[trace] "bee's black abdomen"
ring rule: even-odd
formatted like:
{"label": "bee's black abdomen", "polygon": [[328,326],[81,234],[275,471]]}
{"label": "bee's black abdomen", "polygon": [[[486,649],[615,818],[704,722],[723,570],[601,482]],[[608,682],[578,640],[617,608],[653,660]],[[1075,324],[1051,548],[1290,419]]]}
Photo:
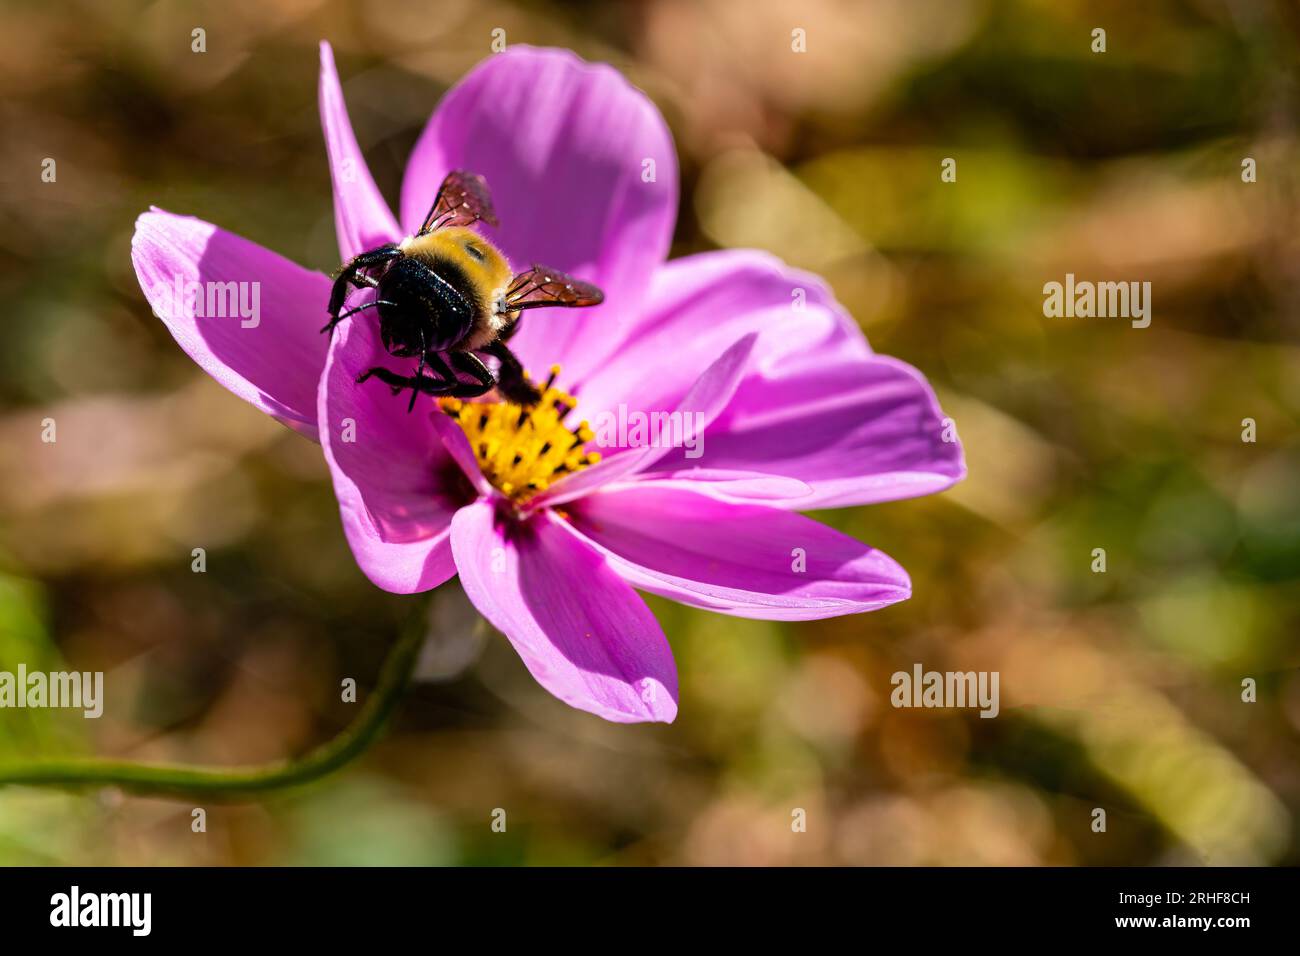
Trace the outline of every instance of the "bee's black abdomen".
{"label": "bee's black abdomen", "polygon": [[381,323],[381,336],[389,353],[400,356],[415,356],[426,350],[442,350],[453,346],[468,334],[473,324],[475,312],[472,294],[466,294],[467,280],[457,267],[447,268],[440,262],[437,271],[419,260],[406,256],[393,263],[380,280],[378,298],[391,304],[378,306]]}

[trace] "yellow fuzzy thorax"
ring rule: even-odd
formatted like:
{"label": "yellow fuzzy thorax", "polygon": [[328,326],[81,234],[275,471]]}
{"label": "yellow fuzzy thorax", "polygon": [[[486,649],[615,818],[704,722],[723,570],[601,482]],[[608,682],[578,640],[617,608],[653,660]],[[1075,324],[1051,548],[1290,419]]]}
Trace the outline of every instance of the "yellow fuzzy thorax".
{"label": "yellow fuzzy thorax", "polygon": [[576,403],[573,397],[552,386],[560,367],[553,366],[537,405],[529,407],[506,402],[492,403],[463,402],[453,398],[440,398],[439,404],[466,434],[482,472],[492,485],[517,503],[523,503],[565,475],[576,472],[600,460],[599,453],[583,453],[582,446],[594,436],[585,420],[573,430],[563,422]]}
{"label": "yellow fuzzy thorax", "polygon": [[513,273],[508,260],[491,242],[467,227],[447,227],[435,230],[427,234],[406,239],[400,246],[403,252],[433,267],[440,261],[451,262],[458,266],[472,285],[481,308],[492,310],[512,281]]}

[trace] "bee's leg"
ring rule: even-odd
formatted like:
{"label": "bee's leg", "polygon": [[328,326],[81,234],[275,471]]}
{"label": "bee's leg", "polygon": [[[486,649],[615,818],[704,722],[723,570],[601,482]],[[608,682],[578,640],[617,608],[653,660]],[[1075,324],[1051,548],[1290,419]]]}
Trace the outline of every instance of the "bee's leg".
{"label": "bee's leg", "polygon": [[[430,351],[425,357],[436,375],[403,376],[384,367],[373,367],[358,377],[357,382],[361,383],[373,377],[389,385],[395,395],[405,388],[411,388],[414,393],[461,398],[471,398],[481,396],[494,387],[495,383],[490,371],[477,357],[469,353],[451,353],[452,364],[462,371],[474,376],[476,381],[472,383],[460,381],[453,370],[438,353]],[[470,356],[466,360],[458,356]]]}
{"label": "bee's leg", "polygon": [[398,394],[402,389],[409,387],[414,380],[407,376],[403,376],[389,369],[382,367],[372,367],[360,375],[356,380],[358,384],[363,383],[372,377],[376,378],[390,386],[394,395]]}
{"label": "bee's leg", "polygon": [[494,385],[490,372],[481,362],[477,363],[477,369],[471,365],[462,363],[455,358],[458,353],[451,353],[452,361],[458,368],[475,376],[476,382],[470,383],[463,382],[438,352],[431,350],[421,357],[422,365],[427,358],[428,364],[439,377],[422,376],[417,374],[422,383],[435,383],[430,385],[420,384],[419,389],[427,393],[459,398],[468,398],[477,397],[489,391]]}
{"label": "bee's leg", "polygon": [[[420,332],[421,348],[421,353],[414,377],[419,380],[424,378],[424,371],[429,355],[426,344],[425,334],[422,328]],[[417,389],[413,388],[408,408],[408,413],[412,412],[419,393]],[[444,375],[444,379],[450,377]]]}
{"label": "bee's leg", "polygon": [[[448,353],[452,364],[457,370],[467,373],[476,379],[475,383],[465,383],[458,380],[454,389],[448,393],[451,397],[464,398],[477,397],[483,395],[498,384],[490,370],[474,353],[466,351],[453,351]],[[440,356],[433,355],[441,362]]]}
{"label": "bee's leg", "polygon": [[379,282],[361,271],[404,255],[396,245],[389,244],[356,256],[345,265],[335,277],[327,309],[330,320],[320,331],[330,333],[341,320],[340,311],[351,287],[359,288],[365,286],[376,287]]}
{"label": "bee's leg", "polygon": [[535,405],[541,400],[541,392],[526,378],[521,362],[502,340],[498,339],[485,347],[483,351],[497,358],[500,363],[497,386],[502,395],[513,403],[523,405]]}
{"label": "bee's leg", "polygon": [[423,393],[438,396],[451,394],[456,385],[455,380],[425,375],[415,376],[405,376],[383,367],[372,367],[358,377],[357,382],[362,383],[373,377],[389,385],[394,395],[399,394],[403,389],[410,388],[416,393]]}

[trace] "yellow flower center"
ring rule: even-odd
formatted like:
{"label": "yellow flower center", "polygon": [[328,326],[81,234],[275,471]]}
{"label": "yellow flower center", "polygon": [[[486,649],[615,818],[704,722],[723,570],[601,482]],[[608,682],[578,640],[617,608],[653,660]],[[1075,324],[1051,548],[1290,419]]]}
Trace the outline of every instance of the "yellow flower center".
{"label": "yellow flower center", "polygon": [[507,402],[485,403],[443,398],[438,403],[466,434],[481,470],[490,483],[508,497],[519,503],[525,502],[564,475],[576,472],[600,460],[599,453],[583,453],[582,446],[594,436],[585,420],[573,430],[563,422],[577,402],[573,397],[553,387],[560,366],[552,366],[539,403],[530,407]]}

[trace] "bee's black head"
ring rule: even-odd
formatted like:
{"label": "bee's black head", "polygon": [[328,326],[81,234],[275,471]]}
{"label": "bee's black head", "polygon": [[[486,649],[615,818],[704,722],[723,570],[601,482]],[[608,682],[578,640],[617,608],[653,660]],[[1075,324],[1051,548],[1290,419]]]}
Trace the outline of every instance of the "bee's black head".
{"label": "bee's black head", "polygon": [[463,276],[458,275],[454,267],[435,270],[420,260],[408,256],[399,259],[383,274],[377,292],[381,337],[389,353],[401,357],[417,356],[428,350],[444,350],[454,347],[469,335],[474,323],[475,307]]}

